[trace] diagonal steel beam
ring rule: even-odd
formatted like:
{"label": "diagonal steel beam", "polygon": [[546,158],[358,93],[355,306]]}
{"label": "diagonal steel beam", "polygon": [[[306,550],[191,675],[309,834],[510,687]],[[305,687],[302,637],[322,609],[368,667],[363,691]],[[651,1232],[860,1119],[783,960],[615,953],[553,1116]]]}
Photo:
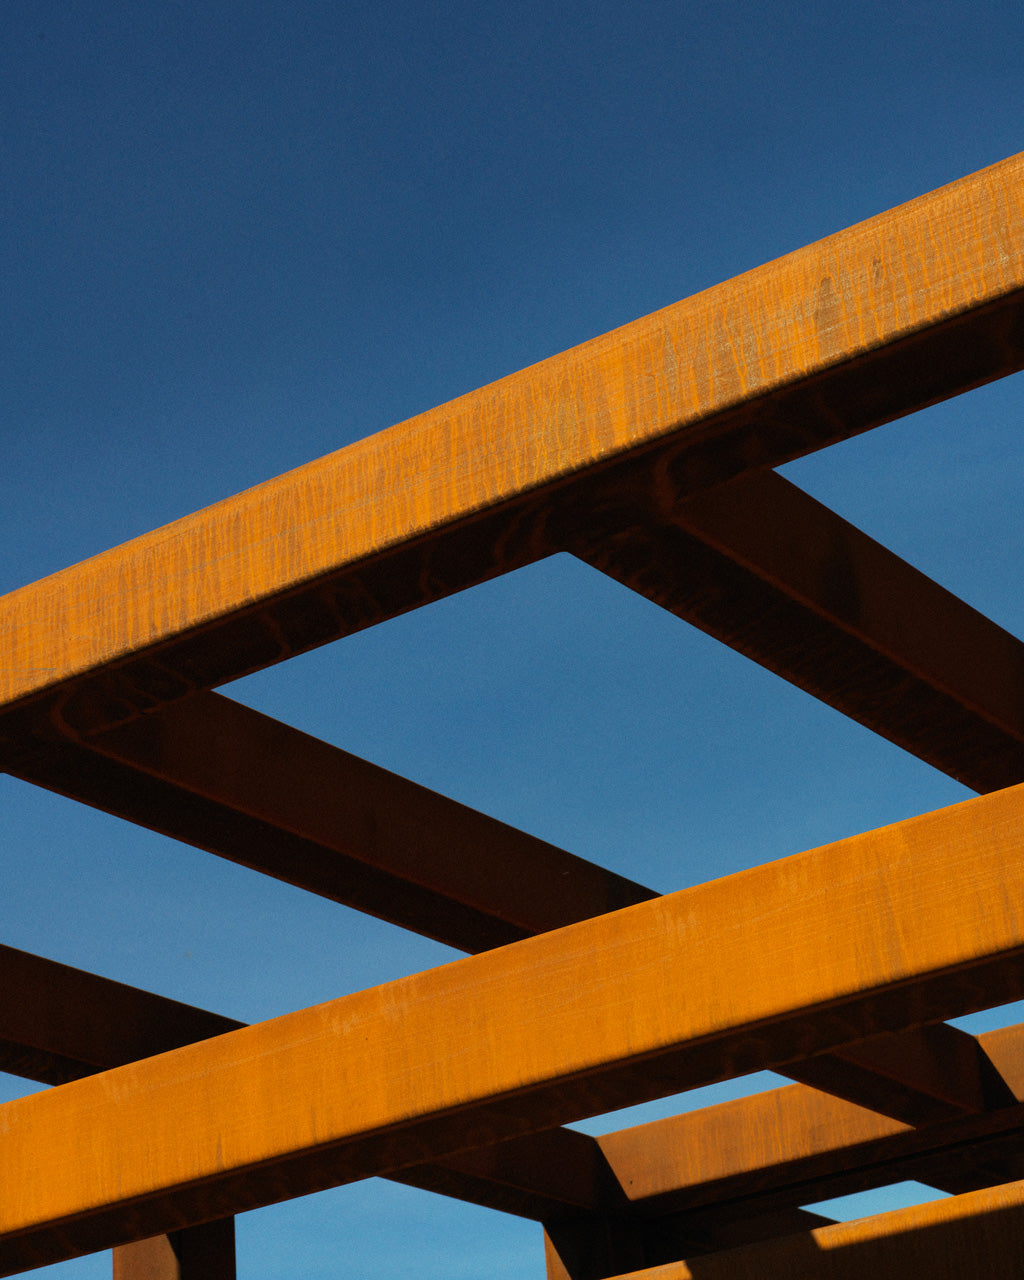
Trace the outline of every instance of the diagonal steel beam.
{"label": "diagonal steel beam", "polygon": [[535,559],[563,543],[575,511],[640,490],[670,512],[682,497],[751,469],[773,466],[1024,366],[1024,158],[1014,157],[187,518],[11,594],[0,601],[0,634],[7,657],[0,674],[1,750],[15,748],[22,733],[56,715],[77,729],[108,727]]}
{"label": "diagonal steel beam", "polygon": [[[973,1118],[917,1129],[802,1086],[791,1086],[595,1138],[573,1130],[556,1129],[494,1144],[392,1174],[396,1181],[542,1221],[559,1220],[585,1212],[620,1213],[631,1208],[656,1218],[724,1205],[767,1203],[769,1210],[906,1177],[919,1177],[946,1190],[960,1191],[1012,1178],[1004,1163],[1024,1131],[1024,1025],[981,1035],[976,1043],[1003,1080],[1012,1104]],[[240,1022],[0,945],[0,1070],[55,1085],[242,1027]]]}
{"label": "diagonal steel beam", "polygon": [[473,953],[654,897],[655,892],[226,698],[207,692],[88,741],[65,740],[22,762],[18,775],[287,881]]}
{"label": "diagonal steel beam", "polygon": [[626,511],[595,512],[590,527],[582,516],[568,549],[597,568],[977,791],[989,791],[1024,781],[1024,644],[782,477],[771,472],[754,472],[683,501],[667,518],[654,504],[633,503]]}
{"label": "diagonal steel beam", "polygon": [[[39,756],[21,775],[259,870],[474,953],[655,897],[654,892],[213,693],[206,693],[85,742],[70,741]],[[988,1106],[970,1038],[946,1028],[922,1030],[907,1040],[860,1050],[855,1062],[828,1053],[801,1065],[794,1075],[845,1098],[915,1123]],[[939,1058],[952,1063],[944,1074],[935,1069]]]}

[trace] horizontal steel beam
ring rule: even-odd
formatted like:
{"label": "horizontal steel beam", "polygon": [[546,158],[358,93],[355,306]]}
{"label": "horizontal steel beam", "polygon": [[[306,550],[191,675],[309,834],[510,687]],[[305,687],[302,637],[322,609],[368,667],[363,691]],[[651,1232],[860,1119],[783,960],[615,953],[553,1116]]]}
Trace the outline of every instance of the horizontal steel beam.
{"label": "horizontal steel beam", "polygon": [[743,472],[781,463],[1024,366],[1024,158],[1014,157],[152,533],[17,591],[0,601],[0,636],[8,657],[0,674],[1,744],[14,751],[22,734],[54,718],[79,730],[113,725],[495,575],[568,544],[576,512],[621,502],[636,488],[670,512],[682,497]]}
{"label": "horizontal steel beam", "polygon": [[[383,1173],[757,1068],[776,1066],[883,1032],[919,1025],[1024,995],[1024,914],[1017,907],[1024,790],[1015,788],[538,937],[6,1104],[1,1110],[5,1198],[0,1208],[0,1264],[9,1273],[31,1259],[85,1252],[357,1178]],[[40,1152],[60,1153],[61,1177],[40,1176]]]}

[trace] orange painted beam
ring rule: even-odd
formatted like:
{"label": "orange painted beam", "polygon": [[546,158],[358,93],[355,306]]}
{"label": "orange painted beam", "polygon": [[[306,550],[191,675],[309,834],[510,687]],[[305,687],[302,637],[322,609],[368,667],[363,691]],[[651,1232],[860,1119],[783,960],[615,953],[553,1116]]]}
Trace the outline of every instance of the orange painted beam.
{"label": "orange painted beam", "polygon": [[471,584],[566,545],[578,506],[627,501],[633,488],[656,493],[666,512],[683,496],[753,468],[775,465],[1024,366],[1024,158],[1014,157],[982,171],[118,548],[13,593],[0,602],[0,634],[8,656],[0,676],[0,707],[44,700],[28,718],[13,717],[4,729],[9,750],[25,727],[50,714],[77,728],[110,726]]}
{"label": "orange painted beam", "polygon": [[205,693],[91,739],[65,742],[35,755],[14,772],[23,777],[274,876],[472,953],[652,898],[655,892],[219,695]]}
{"label": "orange painted beam", "polygon": [[[5,1198],[0,1208],[0,1264],[8,1272],[31,1260],[88,1251],[358,1178],[378,1174],[760,1067],[775,1066],[878,1033],[910,1027],[1024,995],[1024,915],[1016,889],[1024,827],[1024,789],[1015,788],[659,899],[6,1104],[0,1111]],[[60,1151],[60,1177],[40,1176],[40,1152]]]}
{"label": "orange painted beam", "polygon": [[612,1280],[763,1280],[767,1277],[797,1277],[808,1280],[905,1280],[907,1276],[926,1275],[952,1280],[983,1276],[999,1280],[1016,1280],[1024,1263],[1024,1182],[1017,1182],[847,1223],[839,1223],[765,1242],[704,1256],[689,1262],[677,1262],[617,1275]]}
{"label": "orange painted beam", "polygon": [[779,475],[757,471],[682,501],[667,517],[652,501],[645,512],[638,501],[610,527],[605,514],[597,512],[593,530],[581,525],[573,551],[589,563],[976,790],[989,791],[1024,781],[1024,644]]}

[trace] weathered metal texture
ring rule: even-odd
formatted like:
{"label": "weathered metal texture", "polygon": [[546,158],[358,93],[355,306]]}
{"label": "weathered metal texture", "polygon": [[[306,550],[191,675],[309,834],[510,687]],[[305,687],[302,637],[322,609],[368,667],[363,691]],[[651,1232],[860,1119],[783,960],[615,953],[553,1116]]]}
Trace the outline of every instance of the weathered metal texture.
{"label": "weathered metal texture", "polygon": [[[936,1280],[960,1280],[981,1275],[996,1280],[1014,1280],[1024,1273],[1024,1183],[1018,1182],[847,1223],[840,1223],[694,1259],[620,1274],[612,1280],[763,1280],[767,1277],[798,1277],[803,1280],[903,1280],[922,1273]],[[569,1273],[549,1264],[549,1280],[562,1280]]]}
{"label": "weathered metal texture", "polygon": [[670,513],[682,497],[751,469],[773,466],[1024,366],[1024,158],[1014,157],[196,514],[9,595],[0,604],[0,631],[10,658],[0,674],[0,707],[43,701],[5,718],[4,739],[15,754],[22,734],[47,715],[78,730],[108,727],[512,568],[571,542],[576,515],[627,507],[635,487]]}
{"label": "weathered metal texture", "polygon": [[[1024,900],[1014,891],[1024,830],[1024,789],[1015,788],[624,910],[9,1103],[4,1109],[3,1175],[10,1193],[0,1208],[0,1259],[5,1270],[147,1235],[371,1174],[382,1173],[755,1068],[778,1065],[879,1033],[910,1027],[1024,995]],[[39,1179],[39,1151],[62,1151],[60,1179]]]}
{"label": "weathered metal texture", "polygon": [[[474,951],[551,928],[560,931],[266,1024],[165,1051],[225,1027],[226,1020],[163,1001],[154,1027],[130,1019],[158,998],[49,969],[38,1010],[13,1001],[0,1052],[14,1068],[53,1081],[144,1058],[2,1108],[0,1260],[9,1269],[179,1228],[369,1173],[384,1173],[549,1219],[552,1275],[571,1253],[576,1280],[652,1261],[802,1230],[795,1188],[876,1180],[883,1165],[959,1190],[1018,1175],[1019,1081],[991,1049],[935,1021],[1024,994],[1024,911],[1014,874],[1024,827],[1016,789],[665,899],[324,746],[203,690],[555,551],[570,550],[976,788],[988,791],[1024,777],[1021,645],[765,468],[1024,366],[1024,156],[975,175],[0,600],[0,761],[13,772]],[[889,1120],[798,1086],[646,1132],[646,1164],[629,1132],[598,1141],[536,1129],[765,1065],[898,1117]],[[721,1266],[826,1275],[887,1274],[908,1257],[902,1235],[875,1247],[830,1228],[718,1256]],[[994,1274],[1019,1261],[1019,1202],[979,1248],[974,1213],[993,1223],[998,1200],[966,1197],[940,1216],[962,1254]],[[201,1274],[209,1263],[197,1226],[117,1253],[123,1276]],[[73,994],[105,1000],[126,1034],[103,1031],[60,1006]],[[245,770],[295,750],[299,763],[259,789]],[[803,1121],[824,1103],[831,1131],[811,1142]],[[35,1178],[42,1153],[61,1149],[61,1178]],[[317,789],[345,779],[368,794],[325,800]],[[776,1125],[760,1125],[771,1156],[751,1141],[751,1122],[776,1107]],[[687,1175],[673,1172],[672,1146],[688,1131]],[[693,1258],[670,1274],[718,1275]],[[932,1254],[914,1229],[915,1265]]]}
{"label": "weathered metal texture", "polygon": [[[976,1122],[915,1129],[798,1085],[594,1139],[565,1128],[531,1134],[391,1174],[395,1180],[545,1222],[586,1213],[637,1210],[654,1217],[741,1202],[767,1210],[795,1203],[794,1196],[820,1198],[913,1175],[952,1192],[1012,1179],[1005,1162],[1024,1131],[1024,1097],[1024,1028],[1012,1028],[973,1039],[939,1024],[844,1047],[828,1058],[867,1057],[878,1070],[905,1042],[941,1046],[950,1032],[958,1052],[939,1061],[932,1095],[961,1099],[963,1114],[976,1114]],[[3,946],[0,952],[0,1069],[48,1083],[59,1083],[238,1028],[243,1024]],[[978,1097],[979,1059],[985,1059],[988,1088]],[[923,1073],[917,1061],[902,1074]],[[978,1156],[964,1156],[972,1139]],[[974,1111],[972,1104],[984,1101],[987,1111]]]}

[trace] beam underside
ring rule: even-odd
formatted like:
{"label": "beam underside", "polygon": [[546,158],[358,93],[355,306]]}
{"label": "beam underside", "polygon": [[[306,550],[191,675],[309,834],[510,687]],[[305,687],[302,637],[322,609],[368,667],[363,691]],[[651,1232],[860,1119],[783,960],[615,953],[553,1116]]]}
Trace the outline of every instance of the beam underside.
{"label": "beam underside", "polygon": [[[846,1223],[840,1223],[694,1259],[620,1274],[611,1280],[762,1280],[766,1277],[799,1277],[803,1280],[901,1280],[920,1274],[952,1280],[981,1275],[999,1280],[1015,1280],[1024,1265],[1024,1183],[1014,1183]],[[563,1280],[567,1272],[549,1264],[550,1280]]]}

